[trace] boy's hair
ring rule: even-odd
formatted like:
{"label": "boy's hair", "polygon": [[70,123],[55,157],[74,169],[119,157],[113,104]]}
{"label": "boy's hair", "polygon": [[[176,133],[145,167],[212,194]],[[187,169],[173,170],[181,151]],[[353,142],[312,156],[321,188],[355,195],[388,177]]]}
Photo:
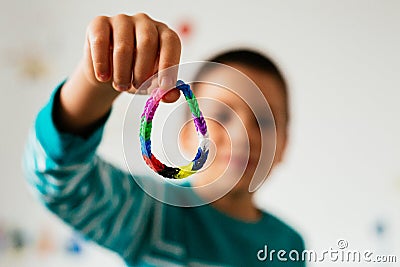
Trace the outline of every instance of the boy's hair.
{"label": "boy's hair", "polygon": [[[289,111],[288,94],[287,85],[284,77],[281,72],[277,66],[269,57],[259,52],[252,49],[242,48],[225,51],[214,56],[208,59],[207,61],[229,65],[235,63],[254,68],[258,70],[263,71],[268,74],[275,78],[280,83],[280,87],[284,98],[285,111],[286,123],[290,122],[289,121]],[[195,77],[198,78],[206,73],[211,70],[209,65],[205,64],[199,71]]]}

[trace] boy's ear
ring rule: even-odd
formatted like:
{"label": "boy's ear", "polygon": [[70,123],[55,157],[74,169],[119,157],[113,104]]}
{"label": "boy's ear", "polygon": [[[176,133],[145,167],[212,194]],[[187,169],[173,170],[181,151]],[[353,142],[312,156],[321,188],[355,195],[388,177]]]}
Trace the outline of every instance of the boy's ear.
{"label": "boy's ear", "polygon": [[282,136],[282,140],[277,148],[277,150],[275,154],[276,157],[275,157],[273,165],[277,165],[282,162],[282,161],[284,157],[287,145],[288,139],[286,131]]}

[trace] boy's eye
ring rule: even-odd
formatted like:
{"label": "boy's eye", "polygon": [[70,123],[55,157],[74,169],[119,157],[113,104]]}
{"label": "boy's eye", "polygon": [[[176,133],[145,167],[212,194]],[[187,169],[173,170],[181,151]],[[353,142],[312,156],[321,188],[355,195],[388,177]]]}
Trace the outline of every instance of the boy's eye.
{"label": "boy's eye", "polygon": [[222,112],[218,113],[215,117],[215,120],[220,123],[222,124],[228,122],[230,118],[230,115],[226,112]]}
{"label": "boy's eye", "polygon": [[270,118],[266,118],[266,117],[264,118],[259,118],[258,122],[261,129],[273,128],[274,126],[274,121]]}

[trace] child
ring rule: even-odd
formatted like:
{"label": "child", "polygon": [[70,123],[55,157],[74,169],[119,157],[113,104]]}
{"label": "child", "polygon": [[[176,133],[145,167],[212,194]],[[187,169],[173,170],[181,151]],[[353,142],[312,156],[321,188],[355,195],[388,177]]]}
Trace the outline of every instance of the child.
{"label": "child", "polygon": [[[270,214],[255,208],[248,187],[260,155],[261,133],[269,127],[257,124],[253,114],[240,98],[229,92],[224,93],[220,90],[202,90],[200,85],[195,88],[195,95],[204,94],[231,107],[238,115],[246,130],[252,132],[248,148],[249,160],[239,182],[229,193],[207,205],[187,208],[168,205],[156,200],[145,193],[128,174],[106,162],[96,155],[95,151],[101,139],[104,125],[109,115],[113,102],[121,92],[134,93],[145,80],[156,72],[179,63],[181,47],[177,34],[165,25],[144,14],[139,14],[132,16],[96,17],[88,27],[84,55],[73,74],[56,88],[47,105],[39,112],[25,154],[25,169],[28,180],[36,189],[44,204],[67,223],[95,242],[118,253],[129,266],[259,266],[304,266],[304,262],[287,257],[292,249],[300,254],[304,248],[302,238],[291,228]],[[226,64],[244,73],[254,81],[268,100],[276,123],[277,143],[273,167],[281,160],[285,146],[288,117],[287,95],[284,79],[272,62],[258,53],[244,50],[229,52],[216,57],[212,61]],[[211,138],[218,149],[212,164],[193,181],[193,188],[214,181],[230,159],[229,172],[235,174],[236,167],[243,165],[244,158],[239,154],[230,154],[228,136],[220,127],[235,130],[234,120],[229,113],[220,113],[219,123],[207,121]],[[159,76],[160,88],[173,88],[177,79],[176,72]],[[188,150],[192,149],[190,144],[197,142],[191,135],[192,130],[185,126],[182,131],[183,147]],[[267,252],[282,250],[286,251],[285,259],[265,259]],[[180,93],[175,89],[168,92],[163,98],[163,102],[175,102]],[[199,75],[216,76],[215,69]],[[207,193],[198,191],[200,197],[206,199]],[[242,137],[236,135],[236,141],[240,142]]]}

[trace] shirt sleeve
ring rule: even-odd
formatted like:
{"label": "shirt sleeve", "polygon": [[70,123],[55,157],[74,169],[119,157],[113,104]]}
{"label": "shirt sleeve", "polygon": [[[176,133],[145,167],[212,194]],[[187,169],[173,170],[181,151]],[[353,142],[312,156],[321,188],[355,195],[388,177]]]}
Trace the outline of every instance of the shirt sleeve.
{"label": "shirt sleeve", "polygon": [[95,152],[101,140],[105,123],[109,114],[100,122],[98,126],[90,135],[86,137],[60,132],[54,123],[52,114],[62,83],[54,91],[48,103],[41,109],[31,130],[24,154],[23,164],[26,178],[31,185],[34,192],[46,207],[89,239],[120,254],[125,259],[131,259],[136,257],[149,232],[151,213],[153,212],[154,200],[139,187],[129,173],[123,171],[100,158]]}

